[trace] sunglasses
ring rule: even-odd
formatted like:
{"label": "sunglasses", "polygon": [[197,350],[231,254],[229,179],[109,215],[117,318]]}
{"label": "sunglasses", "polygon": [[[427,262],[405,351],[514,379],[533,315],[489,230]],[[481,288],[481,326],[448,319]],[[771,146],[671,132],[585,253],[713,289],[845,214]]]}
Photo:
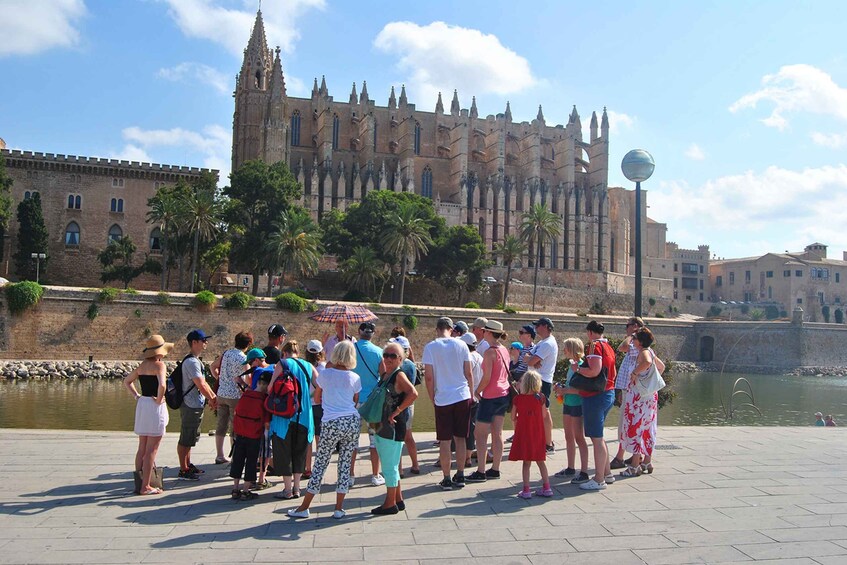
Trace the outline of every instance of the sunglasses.
{"label": "sunglasses", "polygon": [[382,357],[385,359],[398,359],[400,356],[398,354],[392,353],[383,353]]}

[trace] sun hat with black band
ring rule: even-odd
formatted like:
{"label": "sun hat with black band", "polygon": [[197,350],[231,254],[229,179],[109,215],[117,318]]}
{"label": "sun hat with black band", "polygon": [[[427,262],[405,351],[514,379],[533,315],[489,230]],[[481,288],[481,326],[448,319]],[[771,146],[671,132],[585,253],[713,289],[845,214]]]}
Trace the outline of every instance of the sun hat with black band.
{"label": "sun hat with black band", "polygon": [[487,320],[483,328],[485,331],[489,331],[494,333],[501,334],[503,333],[503,325],[501,322],[494,320]]}
{"label": "sun hat with black band", "polygon": [[158,355],[166,356],[174,347],[174,343],[166,342],[162,336],[157,334],[153,334],[145,341],[145,347],[142,351],[142,357],[146,359],[154,357]]}

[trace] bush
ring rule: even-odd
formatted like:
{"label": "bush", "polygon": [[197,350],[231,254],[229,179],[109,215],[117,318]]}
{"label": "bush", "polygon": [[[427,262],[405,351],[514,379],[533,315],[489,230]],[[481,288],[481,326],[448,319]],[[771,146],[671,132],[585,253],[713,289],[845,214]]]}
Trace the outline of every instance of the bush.
{"label": "bush", "polygon": [[275,297],[275,301],[278,307],[278,308],[296,313],[302,312],[307,309],[307,301],[301,297],[291,292],[286,292]]}
{"label": "bush", "polygon": [[100,290],[97,296],[96,301],[100,303],[108,303],[112,302],[119,296],[121,292],[119,289],[111,287],[105,287]]}
{"label": "bush", "polygon": [[246,309],[255,302],[255,297],[247,293],[240,291],[235,292],[224,297],[224,306],[228,309]]}
{"label": "bush", "polygon": [[92,302],[87,310],[86,315],[88,319],[93,321],[99,314],[99,306],[97,302]]}
{"label": "bush", "polygon": [[467,302],[464,306],[464,308],[469,309],[479,309],[480,305],[476,302],[470,301],[472,302]]}
{"label": "bush", "polygon": [[298,296],[305,299],[309,300],[313,299],[313,297],[307,290],[297,288],[299,289],[293,289],[289,291],[289,292]]}
{"label": "bush", "polygon": [[824,305],[821,309],[823,318],[826,323],[830,323],[830,309],[828,305]]}
{"label": "bush", "polygon": [[509,314],[516,314],[518,313],[517,310],[511,307],[505,307],[507,308],[503,308],[503,312]]}
{"label": "bush", "polygon": [[403,319],[403,326],[410,330],[415,330],[418,325],[418,320],[416,316],[409,314],[411,315],[406,315]]}
{"label": "bush", "polygon": [[749,313],[750,309],[749,305],[746,304],[742,304],[740,308],[741,313],[745,315]]}
{"label": "bush", "polygon": [[137,295],[140,293],[136,289],[129,287],[123,290],[124,293],[130,295]]}
{"label": "bush", "polygon": [[171,304],[171,302],[170,295],[166,292],[163,291],[158,293],[156,299],[157,303],[161,305],[167,305]]}
{"label": "bush", "polygon": [[665,315],[663,313],[659,312],[657,312],[656,314],[655,312],[655,317],[658,318],[665,318]]}
{"label": "bush", "polygon": [[765,318],[765,312],[762,310],[757,308],[753,308],[755,309],[750,310],[749,315],[752,321],[759,321]]}
{"label": "bush", "polygon": [[195,305],[202,307],[209,308],[214,308],[217,303],[217,298],[213,292],[206,290],[204,290],[197,293],[194,298]]}
{"label": "bush", "polygon": [[604,304],[599,302],[595,301],[591,307],[588,313],[595,315],[603,315],[607,314],[607,310]]}
{"label": "bush", "polygon": [[707,317],[716,317],[720,315],[722,311],[721,308],[716,305],[712,305],[709,309],[706,314]]}
{"label": "bush", "polygon": [[136,309],[135,311],[134,309],[134,315],[139,318],[142,316],[142,312],[140,309]]}
{"label": "bush", "polygon": [[5,290],[8,300],[9,310],[14,314],[20,313],[37,304],[43,296],[44,288],[36,282],[30,281],[24,281],[6,285]]}
{"label": "bush", "polygon": [[652,297],[648,299],[648,303],[650,307],[654,307],[656,304],[656,300]]}

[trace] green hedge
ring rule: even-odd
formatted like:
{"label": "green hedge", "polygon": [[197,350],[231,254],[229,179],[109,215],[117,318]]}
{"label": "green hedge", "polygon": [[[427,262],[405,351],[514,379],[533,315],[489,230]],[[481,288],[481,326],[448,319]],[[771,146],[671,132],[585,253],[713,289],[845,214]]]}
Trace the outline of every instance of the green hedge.
{"label": "green hedge", "polygon": [[97,297],[95,301],[102,303],[108,303],[113,301],[121,294],[121,290],[111,287],[105,287],[100,290]]}
{"label": "green hedge", "polygon": [[469,309],[479,309],[480,305],[476,302],[470,301],[472,302],[467,302],[464,306],[464,308]]}
{"label": "green hedge", "polygon": [[409,314],[411,315],[406,315],[403,319],[403,324],[407,329],[411,330],[415,330],[418,325],[418,320],[416,316]]}
{"label": "green hedge", "polygon": [[247,293],[240,291],[234,293],[224,297],[224,306],[228,309],[246,309],[255,302],[255,297]]}
{"label": "green hedge", "polygon": [[43,296],[44,288],[36,282],[30,281],[23,281],[18,283],[8,284],[5,288],[10,311],[14,314],[20,313],[37,304]]}
{"label": "green hedge", "polygon": [[291,292],[286,292],[275,297],[275,301],[278,307],[281,309],[296,313],[305,311],[308,307],[308,302],[301,297]]}
{"label": "green hedge", "polygon": [[195,304],[199,306],[214,307],[217,302],[217,298],[213,292],[207,290],[198,292],[195,296],[194,299]]}

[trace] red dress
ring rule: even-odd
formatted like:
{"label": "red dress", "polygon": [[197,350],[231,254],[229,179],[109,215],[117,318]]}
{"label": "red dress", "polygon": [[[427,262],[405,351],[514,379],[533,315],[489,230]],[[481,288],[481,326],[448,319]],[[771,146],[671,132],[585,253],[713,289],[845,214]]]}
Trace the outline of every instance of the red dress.
{"label": "red dress", "polygon": [[539,394],[530,395],[526,394],[519,394],[513,400],[513,413],[516,414],[514,436],[509,455],[509,461],[546,461],[546,454],[545,439],[543,419],[544,398]]}

